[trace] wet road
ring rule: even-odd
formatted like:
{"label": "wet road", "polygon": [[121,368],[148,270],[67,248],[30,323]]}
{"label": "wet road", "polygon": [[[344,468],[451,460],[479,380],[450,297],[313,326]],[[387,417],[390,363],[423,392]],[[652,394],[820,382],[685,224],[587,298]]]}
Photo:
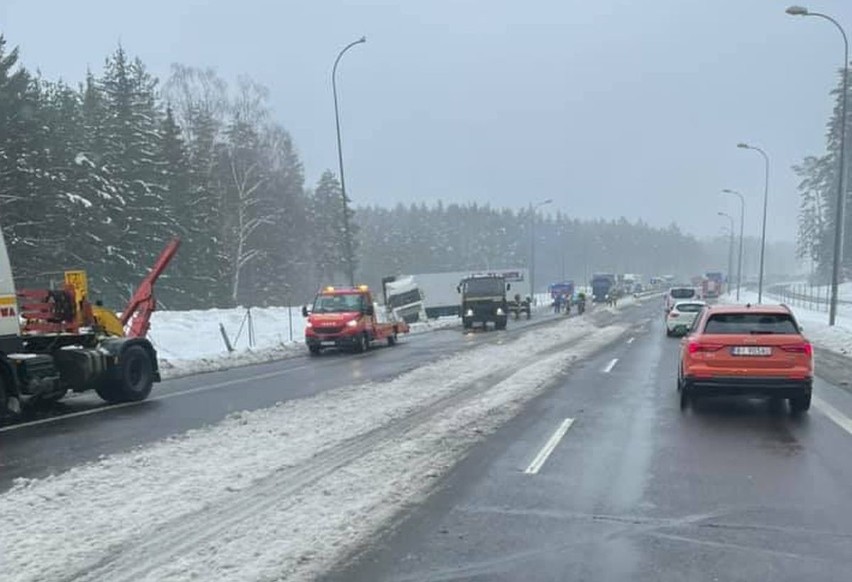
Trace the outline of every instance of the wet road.
{"label": "wet road", "polygon": [[[758,400],[704,400],[687,412],[680,412],[674,383],[678,340],[666,338],[658,315],[640,333],[609,347],[559,381],[556,386],[470,453],[425,501],[331,573],[327,581],[507,581],[624,580],[663,581],[850,580],[852,568],[852,394],[822,379],[816,381],[814,405],[808,414],[793,418],[785,407]],[[838,384],[844,379],[836,364],[826,376]]]}
{"label": "wet road", "polygon": [[[157,385],[149,401],[127,405],[107,406],[93,394],[85,394],[63,401],[46,417],[32,422],[0,427],[0,491],[6,490],[17,477],[36,478],[60,472],[105,455],[126,450],[195,428],[217,422],[232,412],[267,407],[281,401],[309,396],[325,390],[372,381],[383,381],[443,357],[490,342],[500,342],[516,334],[538,328],[545,329],[557,316],[541,311],[530,320],[510,321],[508,331],[462,333],[461,328],[422,333],[404,338],[395,348],[379,347],[360,355],[330,352],[318,358],[298,357],[274,363],[239,368],[167,381]],[[616,319],[636,322],[648,316],[650,301],[644,305],[627,307],[618,316],[602,311],[588,315],[603,323]]]}

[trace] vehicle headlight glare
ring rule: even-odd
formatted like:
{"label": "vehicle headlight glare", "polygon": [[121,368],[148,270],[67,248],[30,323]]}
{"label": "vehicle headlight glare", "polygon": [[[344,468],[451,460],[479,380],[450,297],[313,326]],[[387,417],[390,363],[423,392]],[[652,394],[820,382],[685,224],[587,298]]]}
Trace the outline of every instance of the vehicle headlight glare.
{"label": "vehicle headlight glare", "polygon": [[354,319],[349,321],[345,324],[349,327],[356,327],[358,324],[358,320],[356,319]]}
{"label": "vehicle headlight glare", "polygon": [[474,313],[472,309],[468,309],[465,313],[466,316],[473,316]]}
{"label": "vehicle headlight glare", "polygon": [[504,313],[503,309],[498,307],[496,311],[496,314],[499,315],[504,315]]}

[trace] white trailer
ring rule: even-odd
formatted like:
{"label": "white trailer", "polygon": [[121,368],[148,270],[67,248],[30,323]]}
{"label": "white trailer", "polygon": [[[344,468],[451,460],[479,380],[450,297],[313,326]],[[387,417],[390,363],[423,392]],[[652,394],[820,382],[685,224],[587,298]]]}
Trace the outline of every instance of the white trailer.
{"label": "white trailer", "polygon": [[529,279],[527,269],[512,268],[510,269],[489,269],[470,271],[460,271],[437,273],[418,274],[410,275],[422,293],[426,313],[429,318],[435,318],[444,316],[459,315],[461,298],[457,288],[462,279],[475,275],[501,275],[511,287],[507,295],[511,298],[518,293],[522,299],[531,294]]}

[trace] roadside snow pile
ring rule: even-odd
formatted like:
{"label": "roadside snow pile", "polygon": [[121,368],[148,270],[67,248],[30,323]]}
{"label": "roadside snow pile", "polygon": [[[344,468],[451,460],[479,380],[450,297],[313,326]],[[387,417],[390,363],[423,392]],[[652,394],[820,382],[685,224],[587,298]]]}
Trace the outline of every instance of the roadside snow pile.
{"label": "roadside snow pile", "polygon": [[[824,311],[816,311],[795,305],[790,305],[797,319],[802,325],[805,336],[819,347],[841,354],[852,355],[852,317],[843,313],[838,315],[836,325],[832,327],[828,325],[828,314]],[[740,303],[757,303],[758,296],[755,292],[745,291],[741,292]],[[780,303],[777,299],[768,294],[764,294],[764,303]],[[725,301],[735,302],[734,297],[729,295],[724,298]]]}
{"label": "roadside snow pile", "polygon": [[[222,324],[235,350],[247,349],[249,345],[249,332],[248,309],[239,308],[178,311],[155,311],[152,317],[150,336],[163,360],[192,360],[217,356],[228,352],[218,326]],[[302,340],[304,333],[304,321],[298,307],[251,308],[251,321],[255,339],[255,348],[262,349],[277,347],[293,341]],[[290,324],[292,318],[292,334]]]}
{"label": "roadside snow pile", "polygon": [[3,556],[4,580],[24,582],[58,580],[209,580],[312,579],[372,535],[398,511],[425,496],[437,480],[477,442],[515,414],[573,363],[617,338],[624,330],[618,326],[602,328],[572,318],[551,327],[546,336],[537,329],[507,343],[486,345],[417,369],[388,382],[342,388],[257,411],[236,413],[221,423],[41,480],[22,480],[0,497],[0,546]]}

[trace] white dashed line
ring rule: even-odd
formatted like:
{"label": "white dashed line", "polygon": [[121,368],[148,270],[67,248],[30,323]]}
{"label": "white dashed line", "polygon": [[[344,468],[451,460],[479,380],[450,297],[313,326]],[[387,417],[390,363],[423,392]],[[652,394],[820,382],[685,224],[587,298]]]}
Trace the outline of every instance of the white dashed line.
{"label": "white dashed line", "polygon": [[526,474],[537,474],[573,423],[574,418],[566,418],[548,440],[524,472]]}
{"label": "white dashed line", "polygon": [[610,373],[617,363],[618,362],[618,358],[613,358],[603,370],[603,373]]}

